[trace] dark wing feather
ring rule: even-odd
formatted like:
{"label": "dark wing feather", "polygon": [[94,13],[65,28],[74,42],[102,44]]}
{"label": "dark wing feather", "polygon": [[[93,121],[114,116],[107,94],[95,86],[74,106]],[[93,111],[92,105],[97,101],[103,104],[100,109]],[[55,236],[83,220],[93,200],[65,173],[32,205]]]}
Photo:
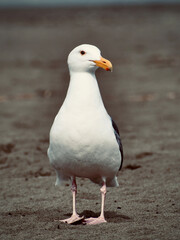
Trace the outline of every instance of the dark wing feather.
{"label": "dark wing feather", "polygon": [[121,162],[119,170],[121,170],[123,162],[123,157],[124,159],[123,152],[123,148],[122,143],[120,137],[119,130],[116,124],[111,117],[112,122],[112,126],[113,126],[116,139],[119,146],[119,150],[121,155]]}

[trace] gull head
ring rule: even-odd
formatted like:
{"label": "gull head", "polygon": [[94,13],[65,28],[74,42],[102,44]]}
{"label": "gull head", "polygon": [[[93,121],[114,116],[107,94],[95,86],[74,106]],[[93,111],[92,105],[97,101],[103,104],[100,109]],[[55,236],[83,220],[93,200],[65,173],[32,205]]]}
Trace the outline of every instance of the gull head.
{"label": "gull head", "polygon": [[112,65],[110,61],[102,57],[101,54],[100,50],[95,46],[87,44],[82,44],[73,49],[70,53],[68,57],[68,65],[70,72],[95,72],[95,71],[99,66],[107,71],[112,71]]}

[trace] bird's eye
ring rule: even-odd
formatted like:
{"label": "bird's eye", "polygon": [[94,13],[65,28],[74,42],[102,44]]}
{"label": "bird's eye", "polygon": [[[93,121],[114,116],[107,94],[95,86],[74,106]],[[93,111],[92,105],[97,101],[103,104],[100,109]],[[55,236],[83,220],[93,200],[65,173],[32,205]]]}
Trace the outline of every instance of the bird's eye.
{"label": "bird's eye", "polygon": [[80,51],[81,56],[82,55],[85,55],[86,52],[84,51]]}

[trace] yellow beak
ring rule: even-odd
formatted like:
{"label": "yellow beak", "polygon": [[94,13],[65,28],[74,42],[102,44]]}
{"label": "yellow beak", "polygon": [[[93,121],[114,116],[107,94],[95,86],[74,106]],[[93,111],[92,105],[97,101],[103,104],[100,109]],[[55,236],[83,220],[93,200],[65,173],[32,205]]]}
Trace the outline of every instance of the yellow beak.
{"label": "yellow beak", "polygon": [[95,62],[97,66],[102,68],[106,70],[107,71],[112,71],[112,65],[110,61],[102,57],[101,58],[100,60],[93,60],[94,64]]}

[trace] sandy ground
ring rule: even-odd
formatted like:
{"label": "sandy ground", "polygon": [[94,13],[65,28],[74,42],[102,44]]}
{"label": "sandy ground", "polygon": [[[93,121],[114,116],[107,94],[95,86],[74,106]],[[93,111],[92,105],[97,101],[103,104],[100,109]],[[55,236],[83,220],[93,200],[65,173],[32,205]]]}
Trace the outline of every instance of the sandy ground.
{"label": "sandy ground", "polygon": [[[0,191],[0,239],[36,240],[53,239],[73,240],[78,239],[97,239],[176,240],[180,239],[179,221],[180,205],[179,183],[180,157],[180,26],[180,6],[172,7],[127,7],[78,9],[16,10],[0,10],[0,116],[1,120],[0,129]],[[48,136],[54,117],[63,101],[68,85],[69,77],[66,62],[67,55],[73,48],[82,43],[90,43],[98,46],[102,51],[102,55],[112,61],[114,68],[113,74],[99,69],[97,75],[105,104],[110,114],[119,126],[124,147],[125,157],[123,168],[118,177],[120,188],[108,188],[105,213],[108,223],[94,226],[72,225],[67,225],[54,220],[62,219],[71,214],[72,202],[69,184],[61,188],[54,186],[55,174],[49,163],[46,153],[48,146]],[[78,179],[77,209],[79,213],[87,216],[97,216],[100,211],[100,198],[99,187],[88,180]]]}

